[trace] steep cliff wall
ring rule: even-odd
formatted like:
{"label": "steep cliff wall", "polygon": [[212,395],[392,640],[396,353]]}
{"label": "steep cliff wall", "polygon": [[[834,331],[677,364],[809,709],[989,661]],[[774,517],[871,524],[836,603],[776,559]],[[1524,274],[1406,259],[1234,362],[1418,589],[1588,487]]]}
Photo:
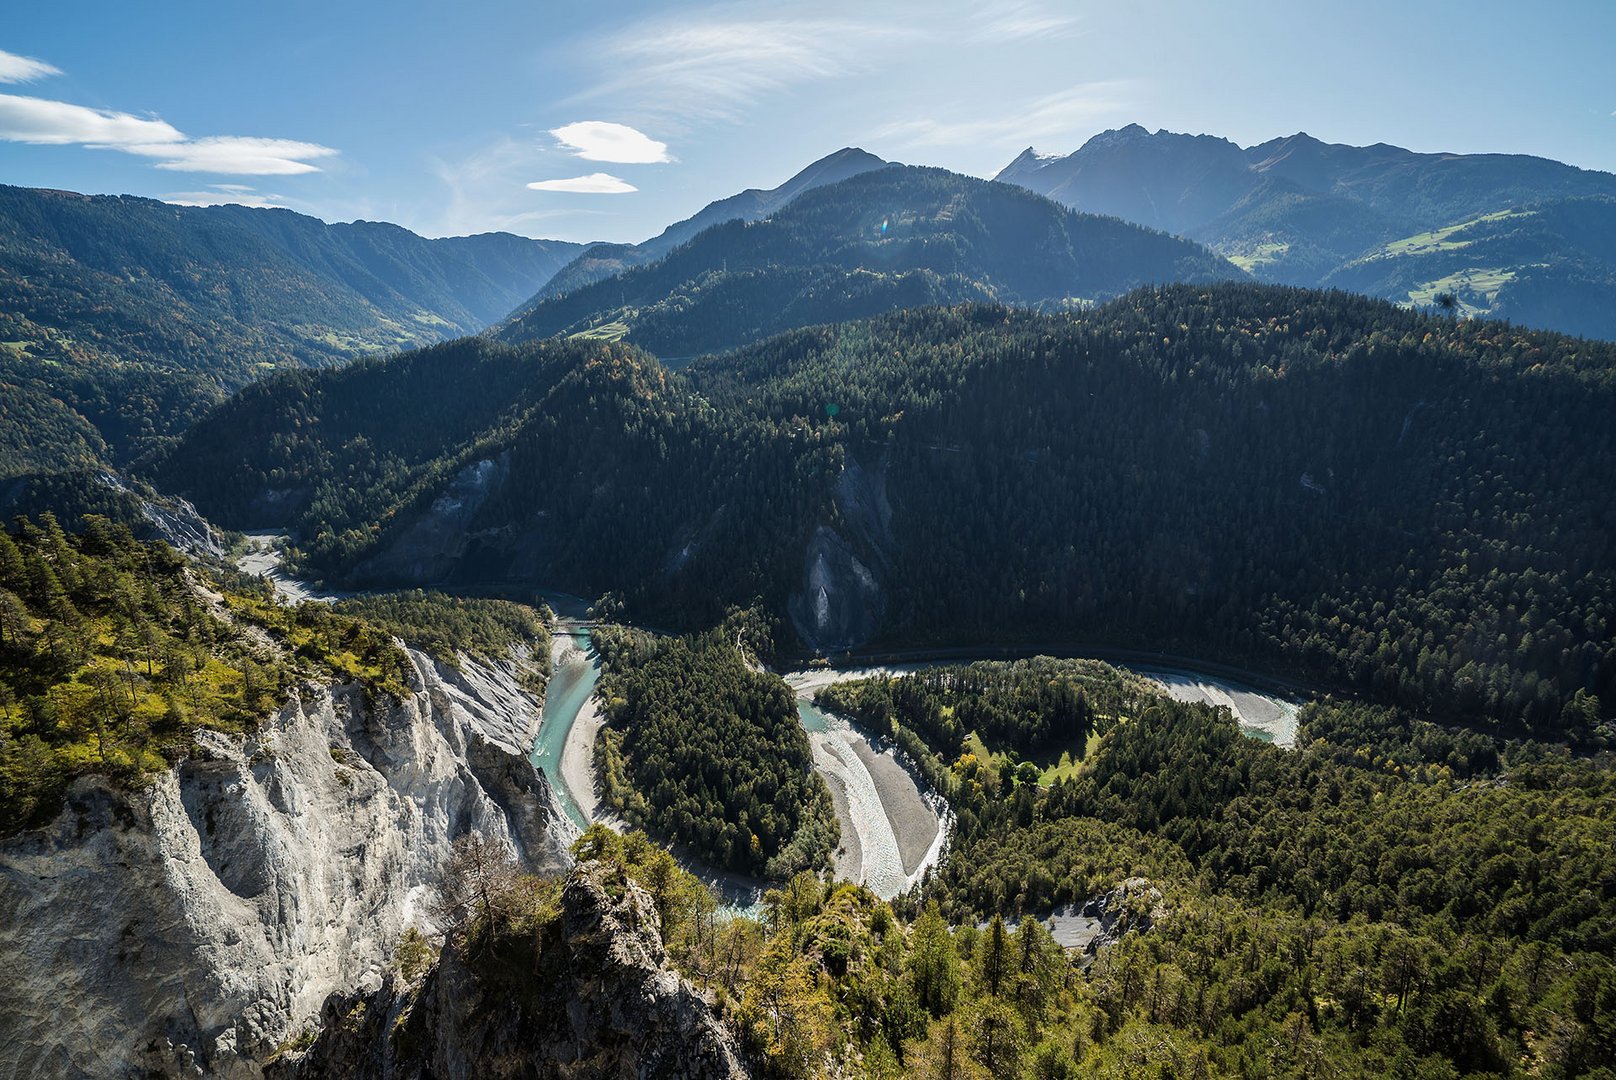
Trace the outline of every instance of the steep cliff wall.
{"label": "steep cliff wall", "polygon": [[577,868],[562,886],[558,916],[538,931],[479,940],[465,955],[451,946],[415,985],[393,976],[376,992],[334,998],[325,1011],[320,1037],[306,1050],[285,1055],[271,1070],[272,1080],[454,1080],[547,1077],[685,1080],[743,1080],[749,1073],[736,1042],[701,995],[672,969],[662,945],[655,909],[647,893],[608,864],[588,863]]}
{"label": "steep cliff wall", "polygon": [[572,831],[547,784],[527,761],[539,714],[508,668],[464,662],[458,672],[412,650],[414,693],[404,700],[370,702],[356,686],[308,686],[245,740],[204,733],[191,757],[141,791],[121,793],[94,779],[81,781],[52,825],[0,843],[0,1076],[111,1077],[148,1074],[253,1077],[275,1046],[312,1024],[330,993],[378,986],[392,951],[407,926],[429,924],[424,901],[455,837],[472,828],[503,840],[530,869],[562,868]]}

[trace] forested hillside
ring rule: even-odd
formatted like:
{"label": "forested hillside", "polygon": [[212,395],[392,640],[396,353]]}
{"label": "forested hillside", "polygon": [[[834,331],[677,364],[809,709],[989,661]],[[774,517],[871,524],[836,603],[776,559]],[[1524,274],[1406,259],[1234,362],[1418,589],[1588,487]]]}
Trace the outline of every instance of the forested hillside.
{"label": "forested hillside", "polygon": [[[832,892],[797,882],[775,900],[776,929],[747,993],[791,985],[811,1000],[816,980],[781,978],[794,962],[831,980],[822,1004],[821,1046],[836,1046],[838,1025],[868,1061],[898,1058],[904,1069],[958,1076],[1134,1076],[1166,1066],[1177,1075],[1376,1075],[1405,1066],[1415,1075],[1509,1074],[1598,1075],[1616,1028],[1609,763],[1566,760],[1557,749],[1426,729],[1390,712],[1326,701],[1307,708],[1297,752],[1243,737],[1226,714],[1129,689],[1125,678],[1090,674],[1084,690],[1114,721],[1081,770],[1047,787],[1022,770],[992,767],[932,732],[906,728],[960,672],[928,687],[911,677],[831,688],[826,705],[905,701],[882,722],[948,795],[957,815],[953,848],[941,874],[897,907],[909,933],[889,940],[886,916],[848,890]],[[1015,917],[1087,902],[1104,927],[1079,976],[1070,977],[1041,926]],[[975,692],[1023,684],[1024,665],[980,664],[967,673]]]}
{"label": "forested hillside", "polygon": [[163,467],[163,481],[229,524],[296,527],[305,568],[345,580],[541,585],[592,595],[620,589],[639,617],[685,626],[712,625],[727,605],[761,597],[813,646],[840,649],[867,639],[943,642],[1061,640],[1180,652],[1366,691],[1385,700],[1575,733],[1572,699],[1580,689],[1616,705],[1616,524],[1602,484],[1616,466],[1616,349],[1490,322],[1434,318],[1348,295],[1245,285],[1144,290],[1088,313],[1049,316],[982,306],[922,310],[788,334],[672,375],[643,352],[610,343],[459,343],[330,374],[293,374],[254,388],[201,423]]}
{"label": "forested hillside", "polygon": [[808,741],[800,725],[792,692],[777,675],[752,669],[725,626],[692,638],[657,638],[611,626],[597,632],[595,639],[606,663],[601,687],[608,723],[597,746],[597,765],[607,803],[631,824],[680,845],[696,857],[718,867],[782,880],[801,870],[818,871],[828,866],[838,840],[838,828],[826,783],[812,769]]}
{"label": "forested hillside", "polygon": [[[591,874],[604,865],[640,889],[673,966],[709,994],[749,1055],[753,1075],[962,1078],[1315,1077],[1604,1076],[1616,1033],[1616,909],[1609,763],[1567,760],[1553,748],[1486,739],[1492,761],[1465,775],[1422,756],[1390,713],[1327,702],[1309,707],[1301,749],[1288,752],[1242,736],[1225,713],[1145,692],[1124,672],[1042,659],[1024,665],[973,665],[968,693],[1006,691],[1063,664],[1113,722],[1079,774],[1051,785],[936,746],[892,717],[886,726],[947,796],[957,816],[952,853],[940,874],[889,904],[857,885],[800,874],[765,896],[761,918],[718,918],[714,895],[645,838],[593,826],[573,848]],[[559,881],[523,877],[498,866],[474,876],[452,866],[448,894],[472,897],[447,946],[466,961],[473,1002],[532,1001],[533,976],[573,944],[558,913]],[[852,687],[853,695],[900,699],[919,683],[904,678]],[[339,1046],[367,1028],[358,1010],[320,1037]],[[1398,748],[1397,762],[1371,752],[1347,730]],[[408,1061],[412,1041],[390,1043],[395,1060]]]}
{"label": "forested hillside", "polygon": [[366,222],[332,225],[293,212],[232,206],[182,207],[143,198],[98,196],[0,186],[0,476],[130,460],[176,434],[229,391],[279,366],[325,366],[364,354],[410,347],[483,329],[525,299],[582,246],[499,234],[430,240],[393,225]]}
{"label": "forested hillside", "polygon": [[1112,297],[1143,283],[1240,279],[1242,272],[1196,245],[1114,220],[1076,214],[1023,191],[935,169],[891,165],[809,191],[763,221],[733,220],[707,229],[656,262],[541,300],[498,331],[503,341],[581,334],[625,339],[665,357],[682,357],[737,346],[794,327],[855,319],[901,308],[969,300],[1057,306]]}
{"label": "forested hillside", "polygon": [[77,776],[94,772],[124,783],[137,782],[191,751],[193,733],[202,728],[234,733],[252,729],[283,701],[290,686],[308,675],[358,677],[379,690],[403,694],[407,660],[388,634],[315,603],[284,609],[244,584],[218,592],[165,543],[140,543],[125,529],[96,516],[83,519],[81,531],[68,535],[48,513],[35,522],[18,520],[15,534],[0,530],[0,836],[54,815],[66,785]]}

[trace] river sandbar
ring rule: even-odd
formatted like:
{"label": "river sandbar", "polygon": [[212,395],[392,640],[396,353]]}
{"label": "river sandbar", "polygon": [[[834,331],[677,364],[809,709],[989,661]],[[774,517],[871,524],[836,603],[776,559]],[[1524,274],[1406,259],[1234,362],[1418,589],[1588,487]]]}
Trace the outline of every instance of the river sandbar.
{"label": "river sandbar", "polygon": [[890,748],[878,750],[859,732],[850,729],[847,734],[849,742],[873,780],[897,842],[904,873],[911,876],[917,872],[936,838],[942,823],[934,809],[926,802],[914,777]]}
{"label": "river sandbar", "polygon": [[596,820],[599,798],[594,763],[594,749],[600,731],[604,724],[597,699],[592,695],[582,706],[570,728],[561,753],[559,767],[562,780],[586,821]]}

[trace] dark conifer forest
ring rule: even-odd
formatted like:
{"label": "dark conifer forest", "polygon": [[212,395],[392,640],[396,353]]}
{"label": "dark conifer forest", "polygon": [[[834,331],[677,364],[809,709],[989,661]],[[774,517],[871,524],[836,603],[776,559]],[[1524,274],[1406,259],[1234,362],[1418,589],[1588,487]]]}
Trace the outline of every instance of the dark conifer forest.
{"label": "dark conifer forest", "polygon": [[596,751],[606,799],[629,823],[678,844],[711,865],[782,880],[799,871],[825,867],[839,834],[823,779],[811,770],[809,749],[790,689],[775,675],[753,669],[722,628],[694,638],[656,639],[632,631],[609,629],[596,634],[607,668],[602,690],[609,722]]}
{"label": "dark conifer forest", "polygon": [[[1170,651],[1284,674],[1436,713],[1485,716],[1545,734],[1581,738],[1577,693],[1613,700],[1616,531],[1601,482],[1614,468],[1612,346],[1489,323],[1432,317],[1340,293],[1238,285],[1145,289],[1086,314],[1040,315],[984,306],[918,309],[863,322],[800,330],[672,372],[633,347],[600,342],[458,343],[328,373],[289,373],[256,386],[194,428],[158,475],[228,525],[292,525],[304,570],[334,581],[420,583],[409,578],[622,592],[637,618],[698,628],[759,597],[783,615],[802,586],[807,551],[825,543],[859,563],[873,587],[835,578],[873,642],[1069,641]],[[818,631],[797,614],[792,623],[811,646]]]}

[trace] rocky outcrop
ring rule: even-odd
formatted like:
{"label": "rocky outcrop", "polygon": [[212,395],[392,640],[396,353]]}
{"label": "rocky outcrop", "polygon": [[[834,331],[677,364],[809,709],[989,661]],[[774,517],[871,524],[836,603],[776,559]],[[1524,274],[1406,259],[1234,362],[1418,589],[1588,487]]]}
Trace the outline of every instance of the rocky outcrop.
{"label": "rocky outcrop", "polygon": [[847,535],[823,525],[814,531],[806,551],[801,586],[788,599],[788,613],[800,638],[820,655],[860,646],[874,635],[886,614],[886,595],[882,580],[891,567],[895,545],[891,529],[892,508],[887,493],[887,462],[884,456],[873,468],[866,468],[850,455],[833,491],[834,506]]}
{"label": "rocky outcrop", "polygon": [[829,528],[821,525],[814,533],[806,550],[801,588],[788,598],[788,613],[799,636],[817,653],[826,654],[842,651],[864,643],[873,635],[885,613],[885,598],[878,577],[841,536]]}
{"label": "rocky outcrop", "polygon": [[108,489],[136,500],[149,532],[188,554],[218,559],[225,556],[223,541],[210,523],[184,498],[160,495],[141,485],[142,490],[136,491],[123,476],[111,470],[104,470],[97,474],[97,482]]}
{"label": "rocky outcrop", "polygon": [[891,528],[893,512],[887,489],[888,456],[884,454],[872,468],[866,468],[850,454],[833,490],[833,498],[841,519],[845,522],[855,541],[874,563],[889,567],[895,544]]}
{"label": "rocky outcrop", "polygon": [[563,867],[571,830],[545,781],[526,760],[539,714],[507,670],[465,662],[457,672],[413,651],[415,692],[403,701],[370,701],[356,685],[307,686],[247,738],[202,732],[187,759],[140,791],[119,791],[94,778],[79,781],[53,824],[0,843],[0,1075],[16,1077],[255,1076],[274,1048],[312,1023],[332,992],[377,985],[404,930],[415,924],[431,929],[424,902],[455,837],[471,829],[499,839],[530,869]]}
{"label": "rocky outcrop", "polygon": [[1145,878],[1128,878],[1110,891],[1090,899],[1083,907],[1082,914],[1094,922],[1095,931],[1083,947],[1080,962],[1086,970],[1102,950],[1119,941],[1130,932],[1146,933],[1168,916],[1161,890]]}
{"label": "rocky outcrop", "polygon": [[508,934],[461,951],[451,945],[417,985],[393,976],[375,993],[334,997],[325,1009],[321,1034],[308,1049],[285,1054],[269,1071],[278,1080],[406,1080],[488,1078],[740,1078],[749,1075],[737,1044],[701,996],[669,967],[650,897],[613,867],[594,862],[575,869],[562,888],[559,916],[534,934]]}

